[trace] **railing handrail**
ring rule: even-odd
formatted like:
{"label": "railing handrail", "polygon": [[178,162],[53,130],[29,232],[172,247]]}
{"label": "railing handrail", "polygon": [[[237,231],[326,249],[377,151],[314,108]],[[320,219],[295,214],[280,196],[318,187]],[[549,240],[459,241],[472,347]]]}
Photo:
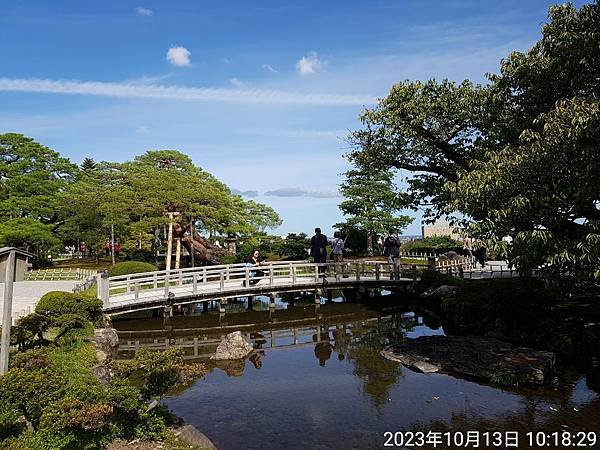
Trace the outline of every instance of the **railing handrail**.
{"label": "railing handrail", "polygon": [[[118,281],[122,279],[133,279],[141,276],[174,274],[179,273],[192,272],[215,271],[231,268],[243,268],[247,267],[246,263],[235,263],[231,264],[227,264],[207,266],[200,266],[174,269],[135,273],[124,275],[110,276],[109,280],[114,281]],[[296,263],[300,262],[312,264],[307,261],[309,260],[300,260],[296,261],[266,261],[260,264],[261,266],[278,265],[286,266],[292,263]]]}

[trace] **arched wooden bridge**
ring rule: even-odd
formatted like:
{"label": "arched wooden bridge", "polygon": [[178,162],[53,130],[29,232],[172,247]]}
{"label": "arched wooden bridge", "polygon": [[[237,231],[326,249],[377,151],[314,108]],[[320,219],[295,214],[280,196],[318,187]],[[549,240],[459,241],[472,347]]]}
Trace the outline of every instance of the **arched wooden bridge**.
{"label": "arched wooden bridge", "polygon": [[[421,270],[428,266],[425,257],[422,264],[400,264],[392,268],[386,261],[355,260],[342,263],[331,262],[320,264],[303,261],[289,261],[267,262],[259,266],[248,267],[244,264],[236,264],[177,269],[110,277],[104,271],[97,274],[98,297],[103,301],[103,308],[106,314],[113,315],[136,311],[160,308],[168,305],[179,305],[218,300],[225,304],[229,298],[259,295],[273,295],[278,292],[308,291],[318,289],[344,289],[360,287],[369,288],[388,288],[409,284],[419,280]],[[466,258],[461,258],[454,261],[429,261],[429,267],[437,270],[467,273],[473,269],[473,260]]]}
{"label": "arched wooden bridge", "polygon": [[389,263],[381,261],[355,261],[339,264],[330,263],[318,264],[302,261],[268,262],[258,266],[248,267],[244,264],[208,266],[109,277],[104,273],[99,273],[97,278],[98,296],[103,302],[103,308],[106,314],[117,314],[135,311],[159,308],[169,304],[184,304],[254,295],[268,295],[276,292],[303,291],[326,288],[331,289],[351,288],[360,286],[367,287],[392,287],[416,281],[419,273],[417,265],[398,265],[394,273],[390,272]]}

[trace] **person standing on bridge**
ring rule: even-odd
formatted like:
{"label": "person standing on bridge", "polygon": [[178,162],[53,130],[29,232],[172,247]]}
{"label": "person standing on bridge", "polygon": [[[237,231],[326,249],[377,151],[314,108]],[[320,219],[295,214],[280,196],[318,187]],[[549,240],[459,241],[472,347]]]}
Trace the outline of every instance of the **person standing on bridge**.
{"label": "person standing on bridge", "polygon": [[390,270],[390,279],[395,279],[396,269],[400,252],[400,243],[398,239],[394,234],[392,230],[390,230],[389,233],[384,242],[384,256],[387,256],[389,264]]}
{"label": "person standing on bridge", "polygon": [[323,273],[325,270],[325,266],[321,264],[326,264],[326,248],[328,244],[328,240],[326,236],[320,232],[322,231],[318,226],[315,230],[315,235],[311,239],[311,247],[310,254],[313,258],[315,263],[319,264],[318,269],[319,273]]}
{"label": "person standing on bridge", "polygon": [[335,264],[335,271],[336,279],[339,279],[340,272],[344,273],[343,260],[343,255],[345,242],[341,237],[341,233],[335,230],[333,239],[329,239],[329,243],[332,247],[332,258]]}
{"label": "person standing on bridge", "polygon": [[[261,265],[262,261],[259,255],[259,250],[255,249],[246,259],[245,264],[248,267],[253,267]],[[261,277],[265,275],[264,271],[255,269],[250,272],[251,281],[249,281],[250,285],[256,285],[260,281],[259,277]]]}

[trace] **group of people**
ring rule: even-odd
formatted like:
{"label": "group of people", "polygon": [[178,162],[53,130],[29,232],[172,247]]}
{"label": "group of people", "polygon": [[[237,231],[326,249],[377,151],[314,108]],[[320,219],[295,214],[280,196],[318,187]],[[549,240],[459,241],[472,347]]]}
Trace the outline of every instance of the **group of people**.
{"label": "group of people", "polygon": [[[336,277],[342,276],[347,277],[343,266],[345,245],[345,241],[339,231],[335,231],[332,239],[323,234],[321,229],[317,227],[310,241],[309,255],[312,257],[314,262],[319,265],[318,270],[320,274],[325,273],[328,256],[326,247],[331,246],[331,250],[330,259],[334,261]],[[391,230],[385,239],[383,244],[384,248],[384,255],[387,256],[390,267],[390,273],[394,274],[400,253],[400,241]],[[255,248],[245,261],[246,266],[252,268],[248,282],[251,285],[256,285],[265,274],[259,267],[262,262],[259,250]]]}

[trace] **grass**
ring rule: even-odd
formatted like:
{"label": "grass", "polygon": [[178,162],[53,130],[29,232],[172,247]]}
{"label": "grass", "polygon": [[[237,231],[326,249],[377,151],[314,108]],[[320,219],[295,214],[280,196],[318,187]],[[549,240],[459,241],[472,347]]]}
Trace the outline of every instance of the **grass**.
{"label": "grass", "polygon": [[60,338],[60,347],[53,348],[50,352],[50,358],[54,369],[58,372],[64,375],[71,381],[86,378],[93,378],[93,374],[89,370],[96,362],[95,351],[92,344],[84,338],[93,335],[93,326],[91,326],[82,329],[72,330]]}
{"label": "grass", "polygon": [[103,270],[107,270],[112,266],[112,262],[110,258],[100,258],[97,262],[95,258],[81,258],[77,259],[73,259],[54,261],[52,268],[78,268],[82,269]]}

